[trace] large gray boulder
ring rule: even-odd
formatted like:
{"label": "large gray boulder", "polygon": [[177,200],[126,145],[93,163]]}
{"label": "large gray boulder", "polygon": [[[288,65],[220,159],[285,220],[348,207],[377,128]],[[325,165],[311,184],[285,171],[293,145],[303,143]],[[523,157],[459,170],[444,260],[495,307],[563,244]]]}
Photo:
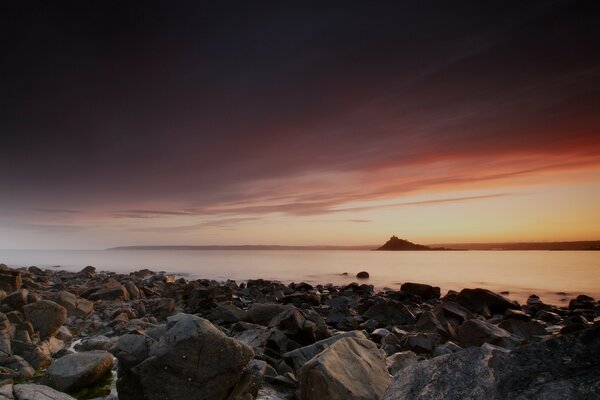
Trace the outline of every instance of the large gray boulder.
{"label": "large gray boulder", "polygon": [[56,361],[48,368],[45,378],[47,384],[61,391],[70,391],[92,385],[110,372],[114,364],[112,355],[105,351],[92,351],[66,355]]}
{"label": "large gray boulder", "polygon": [[50,300],[42,300],[29,304],[23,307],[24,313],[27,320],[30,321],[34,329],[39,332],[42,338],[46,338],[55,334],[59,329],[67,320],[67,310],[62,306]]}
{"label": "large gray boulder", "polygon": [[345,338],[350,337],[362,339],[366,339],[366,337],[362,331],[351,331],[347,332],[343,332],[332,336],[326,339],[321,340],[310,345],[293,350],[284,354],[283,357],[290,360],[295,369],[299,369],[311,359],[339,340]]}
{"label": "large gray boulder", "polygon": [[15,400],[76,400],[75,398],[65,393],[60,392],[50,387],[36,384],[17,384],[19,385],[14,385],[13,390]]}
{"label": "large gray boulder", "polygon": [[535,343],[509,351],[487,344],[477,348],[473,347],[468,349],[415,364],[399,371],[384,396],[384,400],[441,399],[450,400],[457,399],[490,399],[494,400],[523,399],[555,400],[562,399],[597,399],[600,389],[600,325],[571,335],[564,335],[539,343]]}
{"label": "large gray boulder", "polygon": [[[227,336],[206,319],[187,314],[178,314],[168,318],[168,329],[158,342],[151,345],[148,357],[130,369],[123,368],[120,384],[124,387],[128,385],[127,393],[136,393],[147,400],[178,399],[201,400],[217,400],[226,399],[239,382],[245,368],[254,355],[251,347]],[[143,355],[145,339],[128,338],[133,341]],[[117,353],[120,359],[133,364],[138,361],[136,357],[127,360]],[[127,382],[122,381],[128,376],[132,378]],[[136,390],[130,385],[138,385]]]}
{"label": "large gray boulder", "polygon": [[305,364],[298,372],[299,387],[298,395],[301,400],[368,400],[379,399],[390,383],[391,377],[387,370],[385,356],[371,340],[346,337],[339,340]]}

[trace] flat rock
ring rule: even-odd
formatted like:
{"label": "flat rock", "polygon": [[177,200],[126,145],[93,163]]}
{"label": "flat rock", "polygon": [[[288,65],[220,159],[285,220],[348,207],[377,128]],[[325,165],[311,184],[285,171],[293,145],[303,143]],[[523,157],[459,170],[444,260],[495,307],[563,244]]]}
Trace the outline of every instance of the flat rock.
{"label": "flat rock", "polygon": [[488,322],[477,319],[472,319],[465,322],[458,328],[457,335],[457,339],[460,345],[464,347],[476,346],[480,346],[485,343],[497,345],[504,347],[509,347],[517,340],[512,337],[511,333]]}
{"label": "flat rock", "polygon": [[49,385],[61,391],[70,391],[92,385],[105,375],[110,372],[114,364],[112,355],[105,351],[91,351],[71,354],[61,357],[48,368],[45,378]]}

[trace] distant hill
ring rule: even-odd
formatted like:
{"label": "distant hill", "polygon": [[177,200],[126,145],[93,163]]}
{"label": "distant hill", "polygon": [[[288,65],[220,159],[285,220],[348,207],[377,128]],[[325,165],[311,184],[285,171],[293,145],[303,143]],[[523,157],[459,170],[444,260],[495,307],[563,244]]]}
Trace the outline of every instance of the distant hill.
{"label": "distant hill", "polygon": [[416,244],[404,239],[401,239],[396,236],[392,236],[384,245],[375,250],[390,251],[404,251],[427,250],[446,250],[442,248],[434,248],[424,245]]}
{"label": "distant hill", "polygon": [[600,241],[569,241],[567,242],[535,242],[489,243],[465,243],[443,244],[435,245],[438,246],[442,246],[449,249],[485,250],[566,250],[600,250]]}
{"label": "distant hill", "polygon": [[105,250],[175,250],[179,251],[184,250],[198,250],[196,251],[205,250],[370,250],[374,247],[370,245],[350,246],[338,246],[332,245],[310,246],[297,246],[275,245],[141,245],[139,246],[123,246],[110,248]]}

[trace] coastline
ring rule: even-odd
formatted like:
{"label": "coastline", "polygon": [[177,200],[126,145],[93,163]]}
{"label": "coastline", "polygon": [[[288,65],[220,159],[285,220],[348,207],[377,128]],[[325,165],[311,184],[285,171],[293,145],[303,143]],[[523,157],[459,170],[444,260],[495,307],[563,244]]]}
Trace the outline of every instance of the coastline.
{"label": "coastline", "polygon": [[[284,284],[256,278],[239,284],[234,281],[190,280],[145,270],[124,274],[98,272],[92,266],[75,272],[33,267],[14,269],[0,264],[1,306],[0,350],[6,355],[0,361],[5,370],[3,386],[15,392],[50,387],[80,398],[132,399],[185,398],[191,387],[205,387],[204,398],[267,399],[315,398],[315,390],[324,391],[319,398],[330,398],[336,384],[322,388],[314,383],[317,378],[333,381],[351,391],[361,391],[368,385],[376,396],[394,399],[402,389],[395,388],[392,374],[399,375],[412,369],[434,368],[441,356],[450,359],[471,356],[473,352],[508,352],[521,355],[553,341],[563,341],[564,352],[570,352],[584,332],[599,331],[600,305],[592,298],[582,295],[571,298],[568,306],[559,307],[543,303],[536,295],[522,305],[486,289],[466,289],[441,295],[439,287],[406,282],[397,290],[377,291],[363,279],[347,285]],[[361,374],[361,390],[342,373],[322,377],[319,366],[339,358]],[[207,343],[228,353],[224,359],[206,349]],[[375,367],[364,370],[366,358]],[[82,378],[81,368],[93,370]],[[223,370],[223,378],[209,372]],[[155,383],[168,382],[160,388]]]}

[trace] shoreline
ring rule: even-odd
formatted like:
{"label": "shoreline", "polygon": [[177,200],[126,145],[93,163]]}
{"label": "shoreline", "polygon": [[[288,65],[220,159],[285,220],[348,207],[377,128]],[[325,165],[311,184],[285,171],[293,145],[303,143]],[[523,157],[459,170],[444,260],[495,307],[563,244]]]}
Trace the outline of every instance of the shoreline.
{"label": "shoreline", "polygon": [[[15,393],[25,390],[57,390],[80,398],[131,399],[188,398],[191,388],[205,387],[202,398],[229,399],[310,399],[317,395],[324,399],[334,396],[335,384],[322,388],[314,384],[316,378],[336,382],[347,390],[360,391],[342,372],[325,377],[320,367],[339,359],[360,373],[362,385],[374,391],[373,396],[395,399],[399,389],[393,385],[402,374],[436,366],[441,356],[450,360],[482,352],[520,354],[554,341],[565,341],[564,352],[574,352],[578,338],[590,331],[600,331],[600,304],[586,295],[572,296],[568,305],[558,306],[543,303],[538,296],[532,296],[522,305],[492,291],[475,288],[449,292],[442,297],[440,288],[425,284],[404,282],[398,290],[376,291],[373,286],[359,279],[348,285],[287,283],[254,278],[245,282],[185,279],[145,269],[125,274],[101,272],[90,266],[76,272],[34,267],[13,269],[0,264],[0,365],[4,368],[0,388]],[[228,354],[211,353],[213,347]],[[222,376],[216,375],[209,371],[222,371]],[[374,367],[366,369],[364,360]],[[168,382],[158,388],[156,382]]]}

